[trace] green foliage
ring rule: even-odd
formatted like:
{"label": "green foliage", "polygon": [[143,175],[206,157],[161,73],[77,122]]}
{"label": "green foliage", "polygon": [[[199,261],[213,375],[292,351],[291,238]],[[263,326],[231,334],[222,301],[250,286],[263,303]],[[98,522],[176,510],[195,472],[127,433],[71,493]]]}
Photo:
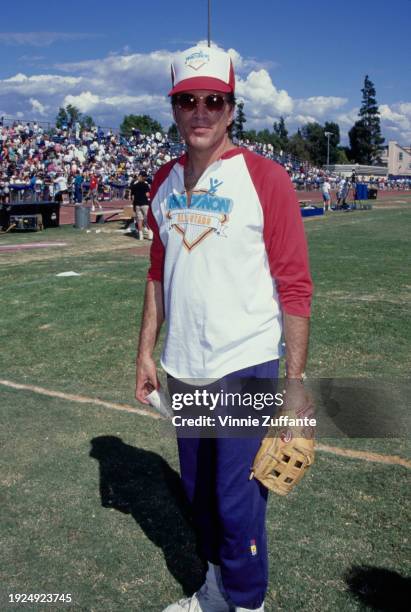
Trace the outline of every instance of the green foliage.
{"label": "green foliage", "polygon": [[87,129],[91,129],[95,124],[93,118],[89,115],[83,115],[80,122],[81,126]]}
{"label": "green foliage", "polygon": [[324,129],[319,123],[308,123],[301,128],[301,133],[303,138],[306,142],[309,153],[309,158],[311,162],[317,165],[322,165],[326,162],[327,140],[324,133]]}
{"label": "green foliage", "polygon": [[251,130],[244,131],[244,138],[245,140],[249,140],[251,142],[257,142],[257,134],[256,130],[253,129]]}
{"label": "green foliage", "polygon": [[173,122],[169,128],[167,133],[170,140],[175,141],[179,141],[180,139],[179,131],[175,122]]}
{"label": "green foliage", "polygon": [[362,90],[362,102],[359,114],[360,119],[354,124],[349,133],[350,146],[352,159],[357,163],[366,164],[381,163],[381,146],[384,142],[384,138],[381,135],[380,116],[376,96],[376,91],[374,85],[366,74]]}
{"label": "green foliage", "polygon": [[347,149],[349,152],[349,147],[338,147],[336,151],[337,156],[336,159],[336,164],[346,164],[350,163],[350,160],[347,154]]}
{"label": "green foliage", "polygon": [[330,164],[334,164],[337,163],[338,155],[338,146],[340,142],[340,129],[338,124],[334,122],[325,122],[324,127],[324,135],[326,131],[332,134],[329,139],[329,154]]}
{"label": "green foliage", "polygon": [[303,137],[300,129],[298,129],[296,133],[292,135],[290,139],[287,146],[288,152],[297,158],[301,160],[310,160],[310,153],[307,142]]}
{"label": "green foliage", "polygon": [[240,139],[244,139],[244,133],[245,135],[244,126],[247,120],[244,111],[244,102],[240,102],[237,106],[237,110],[233,128],[233,135]]}
{"label": "green foliage", "polygon": [[285,122],[283,117],[281,115],[279,122],[274,122],[273,127],[274,134],[278,137],[279,147],[280,145],[281,150],[287,150],[287,146],[289,141],[288,132],[285,126]]}
{"label": "green foliage", "polygon": [[138,115],[130,114],[125,116],[122,122],[120,127],[120,131],[122,135],[129,136],[132,132],[132,128],[139,130],[142,134],[147,135],[157,132],[163,132],[163,129],[160,123],[148,115]]}
{"label": "green foliage", "polygon": [[309,123],[302,127],[301,132],[302,138],[306,141],[306,145],[309,152],[309,160],[317,166],[321,166],[327,162],[327,132],[331,134],[329,138],[329,155],[330,163],[335,163],[337,158],[337,149],[340,139],[339,125],[333,122],[326,122],[324,126],[322,126],[318,123]]}
{"label": "green foliage", "polygon": [[94,121],[92,117],[88,115],[83,115],[78,108],[70,104],[65,107],[60,107],[56,119],[56,127],[60,129],[66,127],[69,129],[73,129],[76,122],[78,122],[82,128],[86,128],[89,129],[95,125]]}

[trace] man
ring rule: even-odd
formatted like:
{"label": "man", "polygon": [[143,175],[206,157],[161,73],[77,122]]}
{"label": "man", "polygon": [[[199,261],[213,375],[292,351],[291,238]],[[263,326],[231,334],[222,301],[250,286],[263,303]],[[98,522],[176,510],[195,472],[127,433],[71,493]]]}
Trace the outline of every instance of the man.
{"label": "man", "polygon": [[337,194],[337,200],[336,207],[337,209],[344,208],[345,206],[349,190],[349,184],[348,179],[344,178],[341,179],[338,189]]}
{"label": "man", "polygon": [[[149,209],[150,195],[150,186],[147,181],[147,173],[144,171],[140,171],[137,178],[137,181],[133,181],[130,187],[131,194],[133,198],[133,207],[135,214],[137,226],[137,236],[139,240],[144,240],[144,227],[147,226],[147,216]],[[152,230],[148,229],[148,239],[152,240],[153,237]]]}
{"label": "man", "polygon": [[54,181],[55,189],[55,201],[60,202],[62,202],[64,194],[68,194],[68,188],[67,179],[61,170],[58,174]]}
{"label": "man", "polygon": [[91,201],[91,211],[94,212],[96,203],[98,203],[98,207],[102,210],[102,205],[98,201],[98,192],[99,180],[97,174],[93,171],[90,176],[89,187],[89,198]]}
{"label": "man", "polygon": [[329,182],[327,177],[324,177],[324,178],[321,189],[322,192],[323,202],[324,211],[328,210],[331,206],[331,198],[330,193],[331,189],[331,185]]}
{"label": "man", "polygon": [[[214,379],[226,390],[239,376],[248,379],[277,378],[283,331],[285,336],[287,376],[301,385],[307,355],[311,285],[303,226],[295,193],[288,176],[282,167],[247,150],[234,146],[228,135],[234,116],[234,71],[229,55],[213,48],[194,47],[176,56],[172,66],[173,87],[170,92],[174,119],[187,146],[187,154],[160,167],[153,181],[149,221],[154,233],[136,365],[136,398],[145,404],[149,391],[159,387],[153,351],[163,319],[167,319],[167,332],[161,363],[169,378],[169,388],[177,380]],[[204,586],[191,597],[168,606],[166,612],[217,612],[263,610],[268,577],[265,520],[267,490],[255,480],[249,479],[251,465],[261,442],[259,438],[179,438],[178,443],[182,481],[191,504],[203,554],[209,565]]]}
{"label": "man", "polygon": [[80,204],[82,203],[83,197],[83,191],[82,193],[83,184],[84,180],[80,170],[77,170],[74,179],[74,199],[75,203]]}

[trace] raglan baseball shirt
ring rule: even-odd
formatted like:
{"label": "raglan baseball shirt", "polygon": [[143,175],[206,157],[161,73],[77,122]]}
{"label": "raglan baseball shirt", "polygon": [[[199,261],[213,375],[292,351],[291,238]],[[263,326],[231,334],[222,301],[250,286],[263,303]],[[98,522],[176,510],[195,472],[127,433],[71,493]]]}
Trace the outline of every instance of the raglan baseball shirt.
{"label": "raglan baseball shirt", "polygon": [[233,148],[207,168],[199,180],[188,203],[184,185],[185,155],[162,166],[153,180],[148,221],[154,235],[148,279],[162,282],[167,330],[161,363],[166,372],[177,378],[220,378],[232,372],[277,358],[281,355],[282,312],[309,318],[312,289],[304,230],[298,203],[289,177],[280,165],[242,148]]}

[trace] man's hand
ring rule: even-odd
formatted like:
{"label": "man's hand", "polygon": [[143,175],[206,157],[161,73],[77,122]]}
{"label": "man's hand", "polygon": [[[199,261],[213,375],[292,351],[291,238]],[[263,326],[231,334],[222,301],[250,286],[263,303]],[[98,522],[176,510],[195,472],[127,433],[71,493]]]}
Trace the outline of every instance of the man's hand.
{"label": "man's hand", "polygon": [[286,377],[284,387],[284,403],[280,410],[282,412],[289,414],[294,414],[297,418],[311,417],[313,414],[313,408],[314,408],[312,396],[301,379],[291,379]]}
{"label": "man's hand", "polygon": [[150,392],[159,387],[159,383],[157,375],[157,371],[155,361],[150,357],[138,357],[136,363],[136,383],[135,396],[138,401],[144,404],[148,404],[146,397]]}
{"label": "man's hand", "polygon": [[150,403],[145,398],[150,392],[159,387],[156,366],[152,356],[156,342],[164,316],[163,311],[162,286],[160,282],[156,281],[148,281],[146,285],[146,289],[142,320],[136,362],[136,385],[135,396],[137,400],[144,404]]}
{"label": "man's hand", "polygon": [[297,379],[286,379],[285,390],[285,401],[279,412],[275,414],[275,418],[288,417],[284,421],[284,425],[270,428],[262,442],[259,450],[254,460],[250,478],[256,477],[267,488],[280,495],[287,495],[302,478],[314,461],[314,451],[313,428],[308,425],[290,425],[289,419],[310,419],[313,415],[313,402],[301,381]]}

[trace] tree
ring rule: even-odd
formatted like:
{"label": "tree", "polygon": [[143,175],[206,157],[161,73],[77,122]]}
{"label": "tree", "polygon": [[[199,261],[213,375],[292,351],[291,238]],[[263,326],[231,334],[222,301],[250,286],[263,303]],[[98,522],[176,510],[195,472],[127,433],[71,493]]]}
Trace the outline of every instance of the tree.
{"label": "tree", "polygon": [[244,139],[244,125],[247,120],[244,111],[244,102],[240,102],[237,107],[237,110],[233,128],[234,136],[241,140]]}
{"label": "tree", "polygon": [[[329,138],[329,156],[330,164],[336,163],[338,156],[338,145],[340,141],[340,132],[338,124],[331,122],[326,122],[324,126],[315,122],[304,125],[301,129],[301,136],[305,141],[305,145],[309,153],[309,161],[318,166],[322,166],[327,162],[328,140]],[[325,136],[327,132],[331,135],[329,137]]]}
{"label": "tree", "polygon": [[287,150],[288,140],[288,132],[285,126],[285,122],[283,117],[281,115],[279,122],[274,122],[273,127],[274,134],[278,137],[278,142],[281,150]]}
{"label": "tree", "polygon": [[309,159],[314,165],[321,166],[326,163],[327,151],[327,140],[324,131],[324,127],[317,123],[313,122],[305,125],[301,128],[301,137],[305,140],[309,155]]}
{"label": "tree", "polygon": [[357,163],[366,164],[381,163],[381,146],[384,142],[384,138],[381,135],[380,116],[376,99],[376,91],[374,85],[366,74],[364,81],[364,86],[362,89],[362,102],[359,114],[360,119],[356,122],[349,132],[351,156]]}
{"label": "tree", "polygon": [[120,131],[122,135],[128,136],[131,134],[133,129],[137,129],[143,134],[148,135],[157,132],[163,132],[163,129],[160,123],[148,115],[137,115],[132,114],[124,116],[124,117],[120,127]]}
{"label": "tree", "polygon": [[81,127],[88,129],[91,129],[95,124],[93,118],[89,115],[82,115],[80,122]]}
{"label": "tree", "polygon": [[177,141],[181,140],[180,139],[180,137],[178,129],[176,123],[173,122],[169,128],[167,133],[170,140]]}
{"label": "tree", "polygon": [[349,147],[338,147],[336,151],[337,155],[336,164],[349,164],[350,162],[349,158],[347,153],[349,152]]}
{"label": "tree", "polygon": [[[329,158],[330,164],[334,164],[338,163],[339,154],[338,151],[338,146],[340,142],[340,129],[338,124],[334,122],[325,122],[324,129],[324,135],[327,141],[325,134],[327,132],[331,134],[329,138]],[[321,163],[325,163],[325,159],[324,161]]]}
{"label": "tree", "polygon": [[251,142],[256,142],[257,140],[257,135],[256,130],[252,129],[253,130],[244,131],[243,136],[244,140],[248,140]]}
{"label": "tree", "polygon": [[310,152],[307,145],[307,141],[303,137],[300,129],[298,129],[296,133],[290,137],[288,144],[288,152],[300,160],[310,160]]}
{"label": "tree", "polygon": [[73,129],[74,125],[78,122],[82,128],[89,128],[95,125],[93,120],[91,116],[87,115],[83,115],[78,108],[70,104],[65,107],[60,107],[56,119],[56,127],[61,129],[64,128]]}

